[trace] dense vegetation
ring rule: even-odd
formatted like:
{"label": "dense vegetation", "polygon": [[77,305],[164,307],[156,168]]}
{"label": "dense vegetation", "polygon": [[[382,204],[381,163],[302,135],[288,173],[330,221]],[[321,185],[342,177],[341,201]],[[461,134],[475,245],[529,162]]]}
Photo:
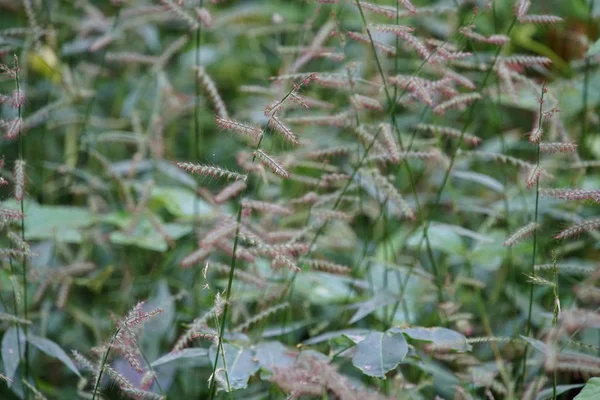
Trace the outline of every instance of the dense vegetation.
{"label": "dense vegetation", "polygon": [[372,2],[349,0],[111,0],[0,0],[0,202],[1,399],[226,399],[497,399],[600,398],[600,87],[599,0],[384,0]]}

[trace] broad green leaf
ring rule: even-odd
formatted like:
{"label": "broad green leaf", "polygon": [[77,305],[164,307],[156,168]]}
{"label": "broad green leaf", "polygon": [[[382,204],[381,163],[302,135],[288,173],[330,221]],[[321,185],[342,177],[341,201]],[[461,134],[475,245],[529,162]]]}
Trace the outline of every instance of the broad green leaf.
{"label": "broad green leaf", "polygon": [[197,201],[198,205],[197,214],[201,217],[214,217],[215,212],[211,206],[201,199],[197,199],[193,191],[175,187],[163,187],[160,186],[152,188],[150,203],[151,207],[159,205],[165,207],[168,212],[177,217],[192,217],[196,214],[195,204]]}
{"label": "broad green leaf", "polygon": [[[558,385],[556,388],[556,394],[557,396],[571,390],[583,387],[583,384],[573,384],[569,385]],[[536,400],[544,400],[548,399],[553,398],[554,394],[553,393],[553,388],[547,388],[536,395]]]}
{"label": "broad green leaf", "polygon": [[[95,220],[95,216],[85,208],[65,206],[42,206],[32,202],[28,202],[25,207],[25,226],[26,236],[28,240],[33,240],[54,239],[61,242],[74,243],[79,243],[83,240],[80,230],[85,227],[91,225]],[[2,203],[5,208],[18,209],[17,204],[12,200]]]}
{"label": "broad green leaf", "polygon": [[[149,250],[161,252],[167,251],[169,247],[167,240],[163,236],[150,222],[147,218],[142,217],[137,224],[131,233],[124,231],[115,231],[110,234],[110,239],[111,243],[122,245],[129,245]],[[192,231],[192,227],[187,225],[172,223],[168,223],[161,225],[164,231],[171,239],[176,240]],[[127,218],[128,222],[131,219]]]}
{"label": "broad green leaf", "polygon": [[205,359],[208,361],[207,357],[208,353],[207,349],[201,348],[186,348],[179,351],[169,353],[152,362],[151,365],[153,367],[157,367],[177,361],[181,360],[198,359]]}
{"label": "broad green leaf", "polygon": [[411,338],[416,340],[432,342],[435,345],[440,347],[452,349],[461,352],[472,351],[472,346],[467,341],[465,336],[460,333],[453,330],[441,327],[423,328],[425,327],[414,327],[412,328],[406,328],[402,329],[396,328],[391,329],[397,332],[402,332]]}
{"label": "broad green leaf", "polygon": [[21,359],[24,357],[25,351],[25,335],[22,329],[13,327],[10,327],[4,334],[2,341],[2,357],[4,368],[4,374],[8,379],[7,383],[10,388],[13,380]]}
{"label": "broad green leaf", "polygon": [[[457,234],[454,230],[443,224],[431,223],[428,232],[428,237],[432,248],[450,254],[463,254],[465,250],[465,246],[459,234]],[[408,246],[415,248],[420,245],[424,247],[423,231],[423,227],[420,227],[408,240]]]}
{"label": "broad green leaf", "polygon": [[[223,343],[223,353],[225,354],[220,353],[217,365],[216,379],[222,387],[226,391],[243,389],[247,387],[249,378],[257,372],[260,366],[254,357],[254,353],[251,349],[236,346],[228,343]],[[209,351],[209,358],[213,364],[216,356],[216,347],[214,344]],[[223,355],[225,359],[225,365],[223,362]],[[227,371],[225,375],[225,367]]]}
{"label": "broad green leaf", "polygon": [[360,369],[364,374],[375,377],[384,378],[386,373],[396,368],[399,363],[404,359],[408,352],[408,345],[402,333],[396,332],[389,331],[385,332],[374,332],[370,334],[363,340],[357,344],[356,352],[352,360],[354,366]]}
{"label": "broad green leaf", "polygon": [[600,378],[595,377],[588,380],[585,385],[581,392],[575,397],[575,400],[596,400],[600,398]]}
{"label": "broad green leaf", "polygon": [[288,348],[278,341],[271,341],[269,342],[264,342],[257,344],[254,348],[255,354],[255,358],[258,362],[261,368],[271,371],[273,367],[279,367],[283,368],[290,367],[295,363],[296,357],[296,352]]}
{"label": "broad green leaf", "polygon": [[76,374],[76,375],[81,376],[78,369],[70,358],[66,353],[59,345],[52,341],[46,338],[39,337],[34,335],[29,335],[27,339],[32,345],[40,350],[46,354],[59,360],[68,368]]}
{"label": "broad green leaf", "polygon": [[487,232],[487,236],[493,241],[491,243],[479,242],[475,244],[468,256],[468,258],[472,263],[474,270],[481,269],[489,271],[495,271],[502,265],[502,261],[506,253],[506,247],[503,246],[503,242],[506,238],[506,232],[498,229]]}

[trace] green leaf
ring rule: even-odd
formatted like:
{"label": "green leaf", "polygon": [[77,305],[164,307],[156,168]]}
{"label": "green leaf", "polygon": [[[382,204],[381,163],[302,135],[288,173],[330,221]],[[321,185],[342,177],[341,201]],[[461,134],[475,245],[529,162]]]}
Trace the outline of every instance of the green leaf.
{"label": "green leaf", "polygon": [[[254,357],[254,353],[251,349],[236,346],[228,343],[223,343],[223,353],[219,353],[219,358],[217,363],[216,380],[226,391],[243,389],[247,387],[249,378],[257,372],[260,366]],[[209,351],[209,358],[213,364],[216,356],[216,347],[214,344]],[[225,358],[225,366],[223,363],[223,358]],[[226,368],[227,374],[224,373]]]}
{"label": "green leaf", "polygon": [[[33,240],[54,239],[60,242],[73,243],[80,243],[83,239],[80,230],[85,227],[91,225],[95,220],[95,216],[85,208],[64,206],[41,206],[34,202],[28,202],[25,207],[24,211],[26,216],[25,221],[25,226],[26,236],[28,240]],[[4,208],[19,209],[18,205],[12,200],[3,203]]]}
{"label": "green leaf", "polygon": [[384,332],[374,332],[368,335],[365,339],[358,343],[355,355],[352,360],[354,366],[358,368],[366,375],[381,378],[385,378],[386,373],[396,368],[399,363],[404,359],[408,352],[408,345],[402,333],[390,331]]}
{"label": "green leaf", "polygon": [[14,327],[10,327],[4,334],[2,341],[2,357],[4,368],[4,374],[8,379],[7,384],[10,388],[16,372],[18,368],[20,361],[24,356],[25,352],[25,335],[22,329]]}
{"label": "green leaf", "polygon": [[163,206],[170,213],[176,217],[193,217],[195,214],[195,202],[199,202],[197,212],[199,217],[212,217],[216,214],[211,206],[201,199],[197,199],[193,191],[175,187],[163,187],[159,186],[152,189],[150,201],[150,206]]}
{"label": "green leaf", "polygon": [[186,348],[176,352],[169,353],[152,362],[151,365],[153,367],[157,367],[177,361],[181,360],[198,359],[203,359],[207,357],[208,353],[207,349],[201,348]]}
{"label": "green leaf", "polygon": [[[131,233],[123,231],[115,231],[110,234],[110,239],[111,243],[122,245],[128,245],[150,250],[161,252],[168,251],[169,245],[164,236],[153,226],[147,218],[142,217],[134,229]],[[171,239],[176,240],[192,231],[192,227],[187,225],[171,223],[167,223],[162,225],[164,231]]]}
{"label": "green leaf", "polygon": [[347,283],[347,278],[330,274],[318,272],[304,272],[296,276],[296,283],[293,291],[300,294],[309,300],[312,304],[323,305],[342,302],[354,295],[354,292]]}
{"label": "green leaf", "polygon": [[[455,230],[444,224],[440,224],[432,222],[428,229],[428,236],[432,248],[450,254],[463,254],[465,250],[465,246],[459,234]],[[420,245],[423,238],[423,227],[420,227],[408,240],[408,246],[415,248]]]}
{"label": "green leaf", "polygon": [[596,400],[600,398],[600,378],[595,377],[588,380],[586,384],[582,390],[575,398],[575,400]]}
{"label": "green leaf", "polygon": [[472,350],[472,346],[467,341],[465,336],[460,333],[453,330],[441,327],[423,328],[425,327],[415,327],[413,328],[407,328],[403,329],[395,328],[391,329],[397,332],[402,332],[411,338],[416,340],[432,342],[437,346],[455,350],[459,352],[466,352]]}
{"label": "green leaf", "polygon": [[296,357],[295,352],[288,348],[278,341],[271,341],[269,342],[263,342],[258,344],[254,347],[255,353],[255,358],[258,362],[261,368],[271,371],[273,367],[285,368],[290,367],[295,363]]}
{"label": "green leaf", "polygon": [[[556,394],[557,396],[570,390],[580,388],[585,385],[581,384],[572,384],[570,385],[558,385],[556,388]],[[553,398],[554,394],[553,393],[553,388],[548,388],[538,393],[536,397],[536,400],[544,400],[548,399]]]}
{"label": "green leaf", "polygon": [[594,56],[600,54],[600,39],[599,39],[588,49],[587,56],[588,57]]}
{"label": "green leaf", "polygon": [[29,335],[27,339],[29,343],[40,350],[46,354],[59,360],[68,368],[76,374],[76,375],[81,376],[80,372],[73,362],[63,349],[57,344],[49,339],[40,337],[33,335]]}

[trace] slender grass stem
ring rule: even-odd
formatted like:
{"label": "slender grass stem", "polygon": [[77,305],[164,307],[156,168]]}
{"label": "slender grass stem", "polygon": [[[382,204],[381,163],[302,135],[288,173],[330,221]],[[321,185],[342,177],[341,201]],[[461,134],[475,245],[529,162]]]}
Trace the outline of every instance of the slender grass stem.
{"label": "slender grass stem", "polygon": [[[534,284],[532,281],[530,285],[529,302],[526,332],[526,336],[529,336],[531,332],[531,323],[533,306],[534,290]],[[530,272],[531,276],[534,278],[536,274],[535,269],[537,250],[538,237],[536,228],[533,233],[533,241],[532,258]],[[536,179],[535,191],[536,189],[535,198],[535,206],[533,219],[535,224],[538,224],[539,204],[539,179]],[[538,129],[541,129],[542,124],[544,96],[546,90],[544,85],[540,98]],[[523,367],[522,374],[519,381],[523,383],[525,382],[527,370],[528,346],[526,346],[523,361]],[[536,168],[539,168],[541,151],[540,150],[539,140],[536,146]]]}

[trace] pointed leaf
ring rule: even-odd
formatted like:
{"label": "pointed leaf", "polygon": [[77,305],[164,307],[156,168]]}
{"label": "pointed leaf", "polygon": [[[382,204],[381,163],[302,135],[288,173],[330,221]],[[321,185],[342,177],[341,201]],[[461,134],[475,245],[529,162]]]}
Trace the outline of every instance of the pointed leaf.
{"label": "pointed leaf", "polygon": [[29,343],[37,348],[46,354],[59,360],[72,371],[77,375],[81,376],[79,371],[71,359],[66,353],[59,345],[52,341],[46,338],[39,337],[31,334],[28,338]]}
{"label": "pointed leaf", "polygon": [[167,354],[163,356],[151,363],[151,367],[156,367],[173,362],[178,360],[187,359],[192,359],[203,358],[208,355],[208,351],[203,348],[186,348],[176,352],[172,352]]}
{"label": "pointed leaf", "polygon": [[4,374],[9,380],[7,383],[10,388],[13,379],[18,368],[20,361],[24,356],[25,350],[25,336],[23,331],[19,328],[11,327],[5,333],[2,340],[2,356],[4,367]]}
{"label": "pointed leaf", "polygon": [[575,400],[595,400],[600,398],[600,378],[596,377],[588,380],[586,384],[582,390],[575,398]]}
{"label": "pointed leaf", "polygon": [[375,377],[384,378],[386,373],[396,368],[399,363],[404,359],[408,351],[408,345],[403,335],[399,332],[388,331],[386,332],[374,332],[370,334],[362,341],[358,343],[356,352],[352,361],[354,366],[360,369],[364,374]]}
{"label": "pointed leaf", "polygon": [[391,328],[396,331],[402,332],[413,339],[418,340],[431,342],[440,347],[452,349],[461,352],[471,351],[472,347],[467,341],[465,336],[460,333],[450,329],[439,327],[426,328],[420,327],[415,327],[413,328],[407,328],[403,329]]}
{"label": "pointed leaf", "polygon": [[[570,390],[580,388],[584,386],[583,384],[571,384],[569,385],[558,385],[556,388],[556,394],[557,396]],[[553,398],[554,394],[553,393],[553,388],[547,388],[538,393],[535,400],[544,400],[548,399]]]}

